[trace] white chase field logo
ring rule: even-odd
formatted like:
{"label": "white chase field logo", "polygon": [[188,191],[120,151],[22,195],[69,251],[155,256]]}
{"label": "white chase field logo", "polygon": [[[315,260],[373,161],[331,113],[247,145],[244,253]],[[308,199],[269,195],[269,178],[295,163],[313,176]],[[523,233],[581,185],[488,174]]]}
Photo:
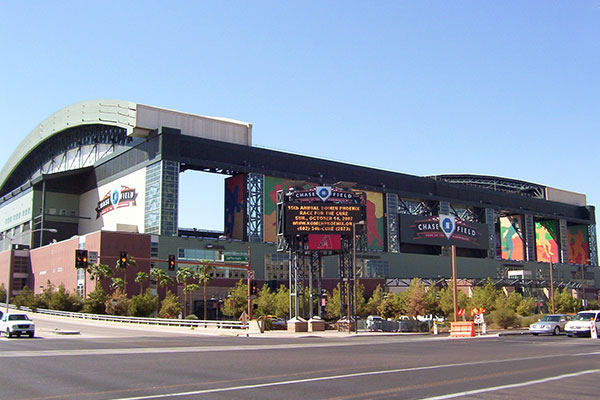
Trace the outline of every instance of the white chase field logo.
{"label": "white chase field logo", "polygon": [[107,192],[105,196],[99,201],[95,210],[97,214],[97,219],[101,216],[117,208],[136,206],[136,199],[138,194],[134,188],[130,188],[122,185],[120,190],[117,189]]}

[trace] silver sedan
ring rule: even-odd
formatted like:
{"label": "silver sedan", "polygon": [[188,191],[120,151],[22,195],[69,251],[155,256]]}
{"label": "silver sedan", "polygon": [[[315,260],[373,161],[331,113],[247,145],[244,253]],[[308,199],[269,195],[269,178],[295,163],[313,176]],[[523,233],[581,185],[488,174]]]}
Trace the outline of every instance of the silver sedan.
{"label": "silver sedan", "polygon": [[529,326],[529,332],[536,336],[539,334],[547,334],[558,335],[562,332],[564,332],[565,324],[570,320],[570,316],[565,314],[552,314],[543,316],[539,321],[534,323]]}

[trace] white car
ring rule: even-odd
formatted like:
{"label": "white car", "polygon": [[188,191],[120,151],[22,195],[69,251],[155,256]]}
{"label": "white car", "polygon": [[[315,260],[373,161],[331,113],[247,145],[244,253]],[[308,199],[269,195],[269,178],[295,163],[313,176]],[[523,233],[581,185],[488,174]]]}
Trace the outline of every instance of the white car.
{"label": "white car", "polygon": [[5,313],[0,320],[0,334],[5,333],[7,337],[11,337],[15,334],[18,338],[21,334],[25,334],[32,338],[34,337],[35,329],[35,325],[33,321],[29,318],[27,314],[23,313]]}
{"label": "white car", "polygon": [[595,324],[596,332],[600,332],[600,310],[585,310],[587,311],[582,311],[577,314],[566,324],[564,329],[569,337],[576,336],[591,336],[591,329]]}

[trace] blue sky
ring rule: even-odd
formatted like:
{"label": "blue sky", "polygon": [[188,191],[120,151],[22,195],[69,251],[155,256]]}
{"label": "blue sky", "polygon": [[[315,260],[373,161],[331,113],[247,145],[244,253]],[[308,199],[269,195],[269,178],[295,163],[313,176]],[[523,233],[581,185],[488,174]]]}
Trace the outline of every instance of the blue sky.
{"label": "blue sky", "polygon": [[[4,2],[0,16],[0,76],[1,158],[6,159],[21,141],[38,123],[61,108],[80,101],[102,98],[120,99],[204,115],[232,118],[252,123],[255,145],[361,164],[416,175],[463,173],[504,176],[587,194],[589,204],[600,206],[598,139],[600,132],[600,0],[583,1],[427,2],[389,1],[308,1],[300,2],[260,1],[202,2],[198,1]],[[222,197],[222,177],[200,177],[215,195],[188,183],[199,177],[183,174],[181,225],[222,230],[222,213],[205,212],[211,202]],[[209,196],[208,202],[198,208],[198,199]]]}

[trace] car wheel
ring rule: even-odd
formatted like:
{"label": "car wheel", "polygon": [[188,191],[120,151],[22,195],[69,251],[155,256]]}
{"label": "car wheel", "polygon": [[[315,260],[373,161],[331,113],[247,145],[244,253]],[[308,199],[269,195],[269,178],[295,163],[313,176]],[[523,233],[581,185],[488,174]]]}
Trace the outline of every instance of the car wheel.
{"label": "car wheel", "polygon": [[11,333],[8,327],[6,330],[6,335],[8,338],[12,338],[13,335],[12,332]]}
{"label": "car wheel", "polygon": [[558,326],[554,328],[553,335],[555,335],[555,336],[560,334],[560,329]]}
{"label": "car wheel", "polygon": [[538,333],[532,333],[533,336],[538,336]]}
{"label": "car wheel", "polygon": [[573,334],[568,333],[567,336],[569,337],[573,337]]}
{"label": "car wheel", "polygon": [[33,338],[34,336],[34,332],[31,332],[27,335],[29,335],[29,338]]}

